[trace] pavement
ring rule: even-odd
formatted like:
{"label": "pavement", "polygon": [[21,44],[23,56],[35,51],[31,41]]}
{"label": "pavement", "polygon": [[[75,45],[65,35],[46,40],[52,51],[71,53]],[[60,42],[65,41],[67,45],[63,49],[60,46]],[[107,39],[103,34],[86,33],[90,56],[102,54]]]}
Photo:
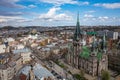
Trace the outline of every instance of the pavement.
{"label": "pavement", "polygon": [[[62,61],[63,64],[68,67],[68,71],[69,71],[73,74],[80,74],[81,70],[80,72],[80,69],[77,69],[69,65]],[[84,76],[86,79],[91,80],[97,80],[96,77],[94,77],[90,75],[85,73]]]}

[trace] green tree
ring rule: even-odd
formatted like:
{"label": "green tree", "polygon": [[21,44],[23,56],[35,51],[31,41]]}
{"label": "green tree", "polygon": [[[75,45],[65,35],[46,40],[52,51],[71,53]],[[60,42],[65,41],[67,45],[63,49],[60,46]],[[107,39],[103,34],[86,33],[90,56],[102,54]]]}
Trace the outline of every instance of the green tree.
{"label": "green tree", "polygon": [[102,71],[102,75],[101,76],[102,80],[110,80],[110,75],[108,71]]}

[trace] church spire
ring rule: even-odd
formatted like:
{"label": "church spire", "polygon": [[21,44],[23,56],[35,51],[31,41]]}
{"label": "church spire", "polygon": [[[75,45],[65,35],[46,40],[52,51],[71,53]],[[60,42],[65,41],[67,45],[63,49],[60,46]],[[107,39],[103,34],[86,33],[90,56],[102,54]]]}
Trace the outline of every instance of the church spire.
{"label": "church spire", "polygon": [[106,32],[103,36],[103,51],[106,52]]}
{"label": "church spire", "polygon": [[76,30],[75,28],[74,39],[72,40],[77,41],[78,41],[81,35],[80,29],[79,18],[79,13],[78,11],[77,19]]}
{"label": "church spire", "polygon": [[78,11],[77,18],[77,23],[79,23],[79,13]]}
{"label": "church spire", "polygon": [[92,47],[92,51],[95,52],[96,48],[96,43],[95,39],[95,35],[94,33],[93,40]]}
{"label": "church spire", "polygon": [[101,44],[101,50],[105,52],[106,54],[106,34],[104,33]]}

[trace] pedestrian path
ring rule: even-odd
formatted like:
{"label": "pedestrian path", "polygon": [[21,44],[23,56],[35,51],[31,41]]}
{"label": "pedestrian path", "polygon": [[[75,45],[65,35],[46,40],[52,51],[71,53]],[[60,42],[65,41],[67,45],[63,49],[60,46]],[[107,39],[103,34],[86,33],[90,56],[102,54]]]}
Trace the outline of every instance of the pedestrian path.
{"label": "pedestrian path", "polygon": [[[69,65],[62,61],[63,64],[68,67],[68,71],[69,71],[73,74],[80,74],[80,70],[73,67]],[[90,75],[85,73],[84,76],[86,79],[91,80],[97,80],[96,77],[94,77]]]}

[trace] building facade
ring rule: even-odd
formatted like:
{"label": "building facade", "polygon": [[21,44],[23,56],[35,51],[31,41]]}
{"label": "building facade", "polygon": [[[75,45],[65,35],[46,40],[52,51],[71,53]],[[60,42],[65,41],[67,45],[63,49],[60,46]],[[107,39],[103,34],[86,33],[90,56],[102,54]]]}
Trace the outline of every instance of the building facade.
{"label": "building facade", "polygon": [[6,54],[8,53],[4,53],[0,55],[0,63],[1,61],[0,66],[0,80],[10,80],[15,76],[18,71],[22,66],[21,62],[22,60],[21,61],[21,56],[19,55],[14,55],[16,56],[12,55],[12,58],[9,54],[11,53]]}
{"label": "building facade", "polygon": [[102,70],[107,70],[108,66],[108,60],[106,46],[106,36],[104,35],[102,40],[99,44],[98,41],[97,42],[96,37],[94,33],[92,40],[93,38],[92,43],[88,44],[86,44],[87,40],[86,36],[84,35],[82,30],[80,29],[79,22],[79,15],[78,13],[77,22],[76,28],[75,30],[72,43],[68,44],[68,52],[66,58],[67,63],[72,66],[76,68],[81,70],[81,69],[85,71],[87,73],[93,75],[91,76],[96,76],[100,75]]}

